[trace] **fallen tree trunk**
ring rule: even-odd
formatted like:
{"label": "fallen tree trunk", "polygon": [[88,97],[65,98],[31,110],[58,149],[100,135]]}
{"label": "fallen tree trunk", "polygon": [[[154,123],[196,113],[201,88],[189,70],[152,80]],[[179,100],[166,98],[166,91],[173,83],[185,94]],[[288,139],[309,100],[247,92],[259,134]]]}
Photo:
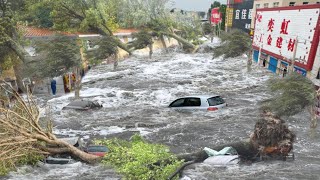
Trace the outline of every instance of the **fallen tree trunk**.
{"label": "fallen tree trunk", "polygon": [[[241,158],[247,159],[251,159],[256,157],[258,153],[258,150],[254,148],[250,141],[251,140],[246,140],[244,141],[243,141],[231,143],[215,146],[210,148],[215,150],[218,151],[222,150],[225,147],[232,147],[237,150],[238,154]],[[202,162],[209,157],[205,151],[203,150],[198,151],[193,153],[182,154],[176,156],[179,160],[183,160],[186,162],[191,161],[198,162]]]}
{"label": "fallen tree trunk", "polygon": [[[2,166],[7,169],[14,168],[17,163],[21,162],[21,158],[31,155],[37,156],[42,155],[46,156],[49,154],[55,155],[53,154],[69,153],[87,163],[95,163],[101,160],[101,157],[86,153],[77,148],[69,143],[55,137],[55,136],[52,132],[52,126],[51,121],[46,122],[48,127],[44,128],[39,124],[45,124],[45,122],[39,122],[40,118],[40,114],[39,109],[29,93],[26,98],[22,98],[12,87],[8,89],[1,84],[1,88],[8,93],[13,95],[15,98],[11,108],[0,108],[0,132],[3,140],[0,143],[0,159],[2,159]],[[56,147],[54,148],[47,148],[48,145]]]}
{"label": "fallen tree trunk", "polygon": [[[216,146],[209,148],[219,151],[226,147],[233,147],[237,152],[239,156],[242,160],[247,160],[254,161],[258,159],[262,161],[265,156],[277,159],[281,158],[281,159],[285,160],[288,155],[288,153],[292,150],[295,137],[294,133],[289,130],[288,127],[284,121],[270,112],[265,111],[261,114],[262,118],[256,122],[254,132],[251,134],[250,139],[238,142],[230,143],[225,144]],[[185,163],[172,174],[168,179],[172,179],[178,174],[182,172],[185,167],[191,164],[196,163],[202,162],[210,156],[203,150],[201,150],[196,152],[184,154],[177,155],[178,160],[182,160],[187,163]],[[168,160],[167,163],[171,163]]]}
{"label": "fallen tree trunk", "polygon": [[188,50],[189,52],[194,53],[198,50],[199,47],[194,45],[185,39],[173,33],[166,32],[162,32],[162,34],[166,35],[175,39],[179,42],[183,44],[184,48]]}

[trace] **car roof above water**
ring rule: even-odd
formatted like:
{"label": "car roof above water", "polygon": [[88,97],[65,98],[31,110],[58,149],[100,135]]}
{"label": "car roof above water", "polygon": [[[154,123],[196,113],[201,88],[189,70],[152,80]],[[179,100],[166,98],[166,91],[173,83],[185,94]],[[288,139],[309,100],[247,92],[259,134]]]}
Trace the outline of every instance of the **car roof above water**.
{"label": "car roof above water", "polygon": [[206,99],[219,96],[220,95],[195,95],[191,96],[192,95],[188,96],[180,97],[181,98],[197,98]]}

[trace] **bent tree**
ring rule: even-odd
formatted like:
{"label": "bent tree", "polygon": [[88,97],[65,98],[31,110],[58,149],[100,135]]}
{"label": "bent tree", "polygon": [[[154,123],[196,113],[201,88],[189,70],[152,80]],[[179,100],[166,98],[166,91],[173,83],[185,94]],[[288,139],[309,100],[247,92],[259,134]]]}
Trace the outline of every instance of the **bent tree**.
{"label": "bent tree", "polygon": [[[0,132],[1,136],[0,145],[0,173],[5,173],[18,165],[26,163],[34,163],[45,156],[63,153],[69,153],[85,162],[94,163],[100,160],[100,157],[86,153],[82,151],[70,144],[57,138],[52,132],[52,122],[50,121],[45,122],[44,120],[40,118],[40,110],[36,103],[30,94],[25,98],[21,97],[17,92],[12,89],[2,85],[0,90],[5,91],[15,97],[15,100],[11,108],[0,108]],[[47,146],[50,145],[50,148]]]}
{"label": "bent tree", "polygon": [[88,0],[71,0],[67,1],[63,0],[59,0],[55,1],[50,1],[49,5],[53,6],[51,14],[53,21],[54,25],[53,27],[58,30],[71,31],[80,31],[93,32],[98,33],[104,36],[109,36],[114,39],[115,42],[117,42],[117,46],[131,54],[131,52],[124,43],[121,42],[117,37],[113,36],[113,32],[119,27],[116,21],[116,14],[117,8],[120,8],[118,4],[117,6],[114,1],[92,0],[86,1]]}
{"label": "bent tree", "polygon": [[152,58],[153,50],[153,41],[151,33],[145,30],[143,30],[137,33],[132,33],[133,41],[129,42],[129,47],[135,50],[136,49],[142,49],[148,47],[149,49],[149,56],[150,60]]}
{"label": "bent tree", "polygon": [[[202,27],[188,25],[187,21],[184,19],[179,19],[174,15],[170,13],[169,6],[170,0],[131,0],[130,3],[124,3],[120,11],[119,20],[119,24],[124,27],[128,27],[143,28],[147,27],[149,30],[154,32],[162,41],[164,47],[166,47],[165,42],[163,36],[171,37],[175,39],[179,42],[187,49],[191,49],[190,52],[194,51],[198,48],[186,39],[176,34],[174,29],[182,29],[178,31],[183,31],[184,27],[180,26],[183,25],[187,26],[191,29],[201,28]],[[193,32],[196,32],[201,35],[201,30]],[[187,35],[191,35],[193,33],[186,33]]]}
{"label": "bent tree", "polygon": [[264,103],[264,108],[274,112],[277,116],[284,117],[292,116],[299,113],[303,111],[307,108],[309,111],[311,119],[310,128],[317,128],[317,119],[315,115],[315,102],[317,97],[314,85],[311,80],[295,72],[293,72],[284,78],[280,79],[280,78],[271,79],[268,84],[268,86],[273,93],[273,97]]}
{"label": "bent tree", "polygon": [[22,42],[20,38],[20,35],[17,29],[17,20],[19,20],[19,16],[16,14],[19,14],[19,8],[23,7],[24,3],[20,0],[15,1],[11,0],[5,1],[0,1],[0,59],[0,63],[10,62],[14,69],[16,78],[17,85],[20,90],[25,92],[25,88],[22,82],[22,71],[23,63],[26,63],[28,59],[26,55],[28,54],[22,46]]}

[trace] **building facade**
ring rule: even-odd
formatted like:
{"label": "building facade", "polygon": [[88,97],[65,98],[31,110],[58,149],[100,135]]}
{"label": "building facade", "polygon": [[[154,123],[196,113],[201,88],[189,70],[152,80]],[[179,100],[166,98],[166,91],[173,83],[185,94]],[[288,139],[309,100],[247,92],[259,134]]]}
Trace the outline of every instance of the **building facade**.
{"label": "building facade", "polygon": [[320,0],[254,0],[252,12],[253,18],[252,16],[251,24],[251,28],[254,29],[254,23],[256,12],[257,9],[266,8],[273,8],[291,6],[296,6],[312,4],[316,4],[320,3]]}
{"label": "building facade", "polygon": [[272,72],[285,76],[286,71],[294,58],[294,70],[310,79],[318,86],[320,85],[319,76],[320,61],[319,42],[319,37],[320,27],[319,20],[320,4],[315,4],[313,5],[292,6],[282,7],[258,9],[256,15],[254,36],[253,37],[253,60],[261,63]]}

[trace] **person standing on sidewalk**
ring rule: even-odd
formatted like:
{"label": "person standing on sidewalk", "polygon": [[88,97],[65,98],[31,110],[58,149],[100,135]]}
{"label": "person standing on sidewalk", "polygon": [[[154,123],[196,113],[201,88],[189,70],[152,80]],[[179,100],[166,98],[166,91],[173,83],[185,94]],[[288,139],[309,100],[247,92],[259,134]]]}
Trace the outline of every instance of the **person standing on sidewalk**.
{"label": "person standing on sidewalk", "polygon": [[51,81],[51,87],[52,93],[55,97],[56,93],[56,81],[57,80],[53,79]]}
{"label": "person standing on sidewalk", "polygon": [[285,77],[287,73],[287,66],[285,66],[283,70],[283,77]]}

